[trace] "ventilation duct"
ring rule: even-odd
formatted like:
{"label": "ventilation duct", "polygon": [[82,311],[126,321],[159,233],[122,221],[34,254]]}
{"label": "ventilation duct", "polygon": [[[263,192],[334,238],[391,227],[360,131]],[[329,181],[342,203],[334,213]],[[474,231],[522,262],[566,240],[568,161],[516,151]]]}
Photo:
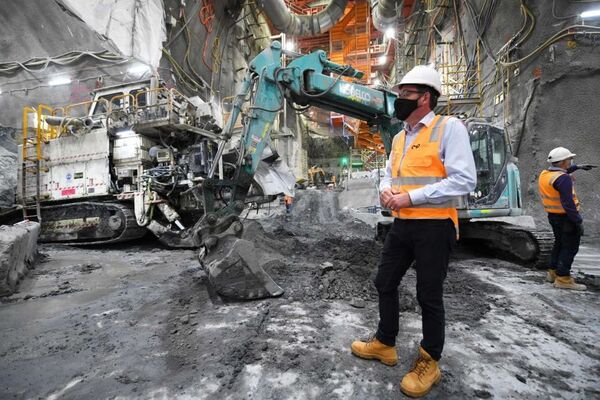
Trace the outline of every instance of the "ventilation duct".
{"label": "ventilation duct", "polygon": [[386,29],[390,27],[394,27],[398,16],[396,10],[399,9],[402,2],[402,0],[380,0],[376,1],[372,1],[373,7],[372,12],[372,16],[374,27],[381,32],[385,32]]}
{"label": "ventilation duct", "polygon": [[318,35],[326,32],[337,23],[339,19],[343,16],[348,0],[332,0],[324,10],[314,15],[301,15],[293,14],[288,8],[283,0],[259,0],[259,4],[261,8],[269,18],[276,29],[284,33],[289,35],[305,37]]}

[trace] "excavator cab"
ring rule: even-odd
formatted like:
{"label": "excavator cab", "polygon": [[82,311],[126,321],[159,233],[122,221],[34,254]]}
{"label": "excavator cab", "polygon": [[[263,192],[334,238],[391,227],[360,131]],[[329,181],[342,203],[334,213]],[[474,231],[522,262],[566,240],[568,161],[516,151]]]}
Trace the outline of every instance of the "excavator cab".
{"label": "excavator cab", "polygon": [[511,152],[509,139],[503,129],[481,119],[471,119],[466,122],[477,175],[477,184],[475,189],[466,199],[464,206],[459,212],[459,218],[464,219],[485,217],[516,216],[522,215],[519,177],[519,173],[516,161]]}

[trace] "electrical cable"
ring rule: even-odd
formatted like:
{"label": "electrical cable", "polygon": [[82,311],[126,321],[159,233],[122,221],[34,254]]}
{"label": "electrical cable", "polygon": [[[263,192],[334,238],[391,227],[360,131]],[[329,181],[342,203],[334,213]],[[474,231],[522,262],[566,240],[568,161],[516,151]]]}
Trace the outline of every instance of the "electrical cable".
{"label": "electrical cable", "polygon": [[[500,61],[500,64],[505,67],[517,65],[528,59],[535,56],[547,47],[565,37],[572,36],[577,33],[582,34],[580,33],[595,35],[600,33],[600,26],[574,25],[567,27],[560,30],[544,42],[537,47],[529,54],[517,60],[509,62],[504,62]],[[597,30],[596,32],[568,32],[576,29],[580,29]]]}
{"label": "electrical cable", "polygon": [[194,92],[200,92],[204,89],[206,89],[206,85],[205,82],[199,83],[187,73],[179,63],[174,59],[166,48],[162,49],[163,54],[175,69],[173,70],[183,84],[190,90]]}
{"label": "electrical cable", "polygon": [[185,21],[182,27],[165,45],[164,47],[169,47],[174,41],[183,31],[191,21],[194,17],[198,11],[197,8],[199,8],[201,4],[198,0],[196,3],[196,7],[197,7],[191,14],[189,19]]}
{"label": "electrical cable", "polygon": [[[302,94],[302,95],[306,96],[310,98],[318,98],[322,97],[330,92],[333,88],[340,80],[341,78],[347,70],[351,68],[351,66],[347,65],[344,69],[336,78],[329,87],[322,92],[317,94],[310,94],[305,91],[304,86],[302,80],[300,80],[300,90]],[[294,67],[295,70],[299,67]]]}
{"label": "electrical cable", "polygon": [[531,22],[529,29],[512,47],[507,49],[507,53],[511,51],[515,48],[519,46],[523,43],[529,38],[532,33],[534,29],[536,24],[536,20],[535,16],[523,0],[521,0],[521,9],[524,14],[524,23],[522,27],[512,39],[517,37],[522,34],[529,19]]}
{"label": "electrical cable", "polygon": [[0,62],[0,73],[12,73],[20,69],[30,72],[41,72],[47,69],[50,64],[54,64],[64,66],[79,60],[81,58],[87,56],[103,62],[109,62],[115,64],[124,63],[131,60],[107,51],[94,52],[84,51],[71,51],[60,55],[52,57],[35,57],[23,62],[16,61]]}
{"label": "electrical cable", "polygon": [[[203,78],[200,75],[194,68],[190,61],[189,55],[190,53],[192,38],[191,33],[188,27],[185,27],[186,50],[184,54],[184,61],[193,75],[197,81],[203,82]],[[185,20],[185,10],[182,10],[182,15]]]}
{"label": "electrical cable", "polygon": [[206,31],[205,38],[202,50],[202,60],[204,64],[212,74],[213,71],[212,66],[210,66],[206,60],[206,49],[210,35],[213,29],[213,21],[215,16],[214,7],[210,0],[202,0],[203,5],[199,13],[198,12],[198,17],[202,25],[204,26]]}
{"label": "electrical cable", "polygon": [[469,15],[473,24],[475,32],[477,36],[481,42],[488,57],[496,63],[497,61],[491,52],[487,43],[483,38],[484,32],[481,32],[476,20],[474,13],[474,9],[469,0],[463,0],[466,6]]}

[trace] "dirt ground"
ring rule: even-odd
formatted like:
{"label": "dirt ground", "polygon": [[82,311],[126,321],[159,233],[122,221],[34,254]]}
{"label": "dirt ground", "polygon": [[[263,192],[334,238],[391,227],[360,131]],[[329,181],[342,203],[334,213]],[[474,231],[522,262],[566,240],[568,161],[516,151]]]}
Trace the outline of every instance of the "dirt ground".
{"label": "dirt ground", "polygon": [[[398,382],[413,363],[421,333],[420,315],[415,296],[415,274],[411,269],[401,284],[401,332],[398,339],[399,365],[391,367],[353,357],[348,349],[352,340],[372,336],[377,325],[377,295],[372,282],[382,245],[372,241],[373,229],[337,208],[335,192],[305,192],[296,204],[290,222],[279,213],[254,221],[246,220],[245,237],[255,243],[265,268],[285,290],[283,297],[249,302],[229,301],[218,296],[210,286],[194,251],[165,249],[149,238],[132,244],[88,249],[51,245],[41,245],[42,260],[34,274],[21,284],[20,293],[4,299],[0,309],[0,399],[398,399],[402,397]],[[446,345],[441,364],[443,379],[426,398],[434,399],[541,398],[600,399],[600,301],[597,288],[581,293],[559,291],[543,281],[543,272],[483,256],[470,249],[458,248],[452,259],[445,290],[447,317]]]}

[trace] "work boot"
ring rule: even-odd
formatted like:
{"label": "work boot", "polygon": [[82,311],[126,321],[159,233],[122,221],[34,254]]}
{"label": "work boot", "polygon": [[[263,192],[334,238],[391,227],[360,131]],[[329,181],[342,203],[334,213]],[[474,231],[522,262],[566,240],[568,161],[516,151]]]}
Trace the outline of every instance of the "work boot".
{"label": "work boot", "polygon": [[546,280],[547,282],[554,283],[555,280],[557,275],[556,274],[556,269],[548,269],[547,271]]}
{"label": "work boot", "polygon": [[364,359],[376,359],[388,366],[393,366],[397,364],[398,360],[397,352],[395,346],[387,346],[375,338],[373,338],[366,341],[354,341],[351,345],[351,350],[354,355]]}
{"label": "work boot", "polygon": [[554,282],[554,288],[568,289],[580,291],[584,291],[587,289],[585,285],[575,283],[573,277],[569,276],[556,276],[556,278]]}
{"label": "work boot", "polygon": [[402,392],[408,396],[413,397],[421,397],[427,394],[431,389],[433,385],[438,383],[441,379],[441,372],[437,363],[421,346],[419,349],[419,355],[413,367],[403,378],[400,385]]}

